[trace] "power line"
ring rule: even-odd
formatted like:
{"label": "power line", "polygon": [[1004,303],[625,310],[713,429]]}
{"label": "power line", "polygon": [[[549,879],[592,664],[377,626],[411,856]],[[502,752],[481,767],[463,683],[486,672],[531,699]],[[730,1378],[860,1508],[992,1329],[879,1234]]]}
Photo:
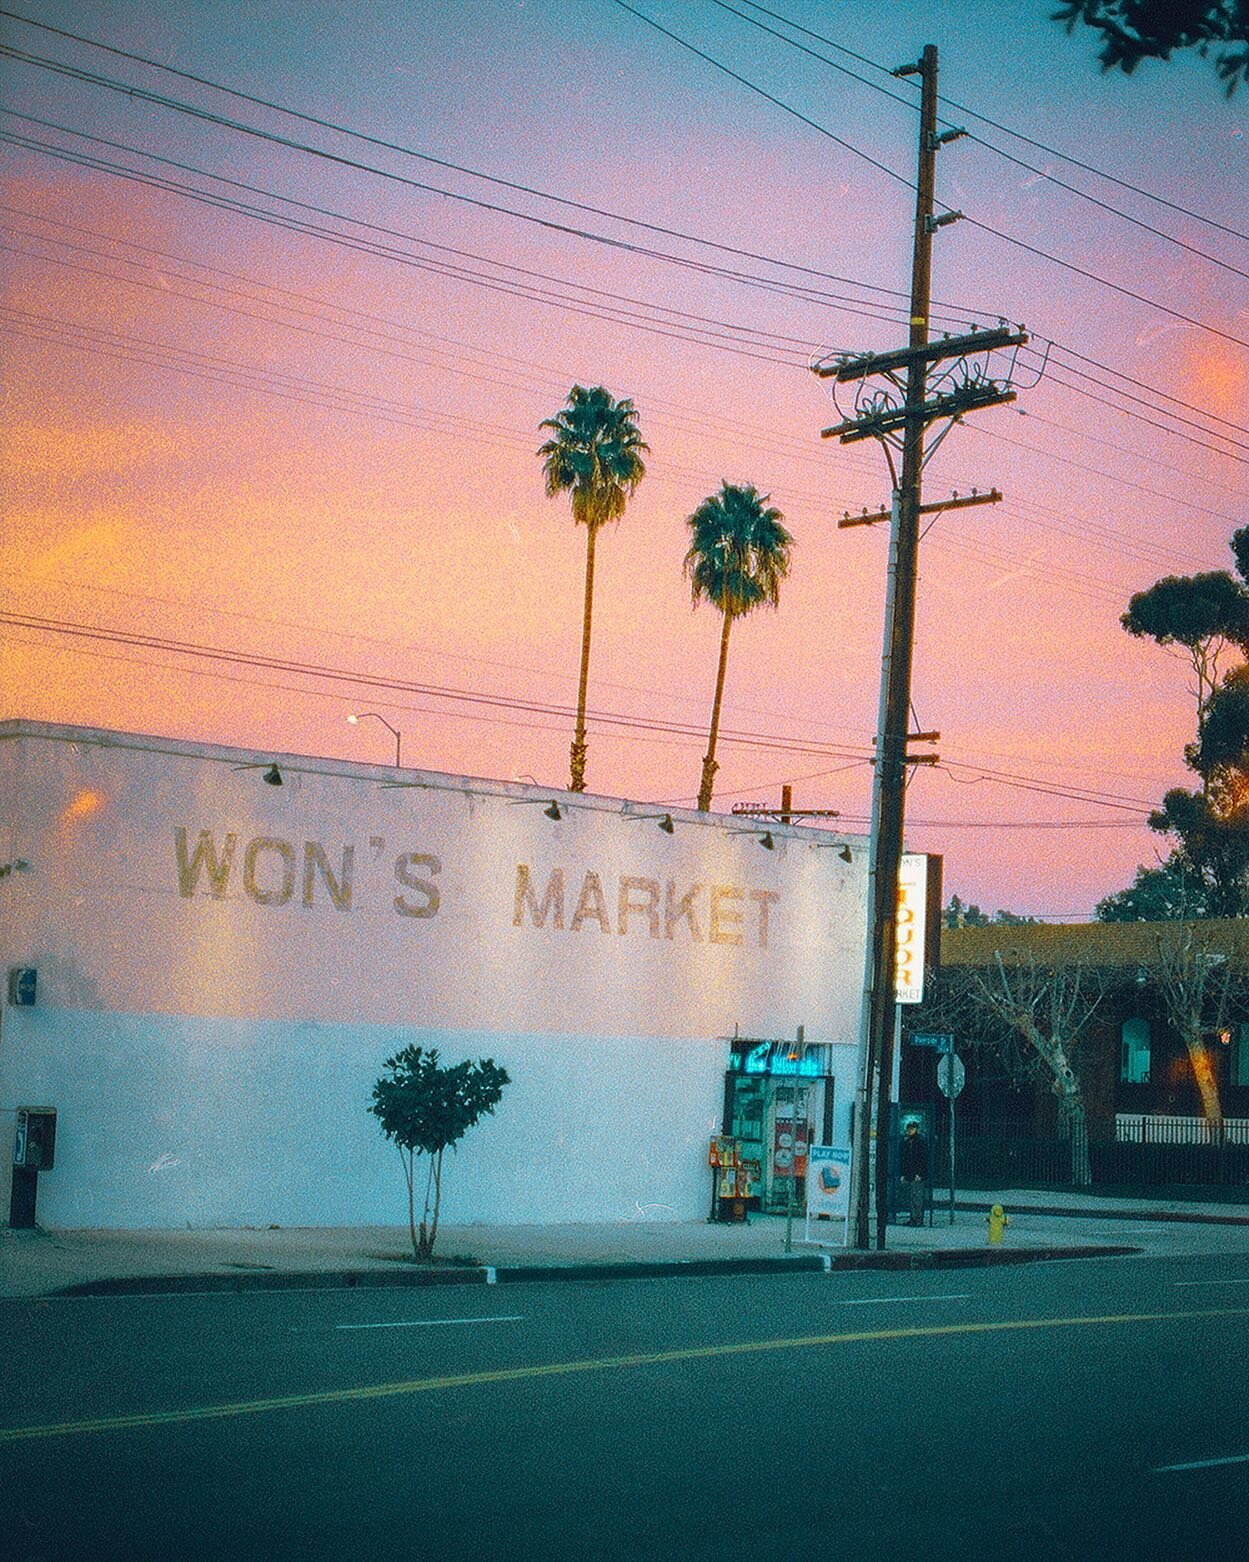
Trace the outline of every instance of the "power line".
{"label": "power line", "polygon": [[[421,427],[420,416],[452,422],[454,415],[425,411],[343,387],[290,376],[276,376],[274,372],[145,339],[124,336],[47,317],[23,316],[27,324],[11,327],[24,334],[46,342],[60,342],[81,350],[177,371],[336,410],[354,412]],[[515,449],[524,447],[525,434],[468,419],[457,420],[466,429],[503,437],[501,441]],[[1127,481],[1023,442],[1014,441],[1018,446],[1117,481]],[[1050,565],[1049,570],[1067,574],[1072,584],[1090,579],[1084,574]],[[947,544],[974,557],[986,558],[985,549]],[[1008,566],[1015,561],[1013,555],[996,549],[996,558]],[[1176,497],[1145,489],[1153,495],[1200,508]],[[1117,599],[1121,588],[1107,585],[1106,595]],[[828,503],[823,495],[808,495],[812,504]],[[344,340],[329,333],[312,333],[333,340]],[[691,475],[705,480],[707,473],[698,470]],[[1116,538],[1116,545],[1122,550],[1123,541]],[[1204,511],[1218,516],[1223,512]]]}
{"label": "power line", "polygon": [[[288,217],[249,204],[236,197],[200,190],[160,175],[150,175],[104,159],[2,131],[0,140],[258,220],[267,224],[493,290],[624,323],[636,324],[640,318],[627,306],[652,310],[673,318],[662,323],[671,331],[652,323],[638,327],[663,335],[687,333],[679,338],[711,345],[726,332],[756,339],[754,345],[765,351],[750,352],[744,345],[732,349],[744,355],[805,368],[810,356],[811,337],[800,338],[705,316],[583,284],[447,246],[339,212],[133,148],[123,150],[306,211],[408,243],[477,261],[534,282],[484,275],[453,262],[412,255],[381,242],[325,228],[306,219]],[[874,319],[891,318],[872,308],[858,309],[807,294],[805,301]],[[590,296],[573,300],[535,285],[546,281]],[[769,289],[795,297],[803,296],[788,288]],[[679,260],[675,263],[700,271],[706,268]],[[619,298],[620,304],[602,302]]]}
{"label": "power line", "polygon": [[[569,719],[575,714],[572,706],[396,678],[294,658],[237,650],[65,620],[0,610],[0,622],[15,628],[133,649],[146,649],[229,666],[241,666],[290,674],[334,684],[417,695],[477,709],[502,710]],[[943,759],[940,770],[972,772],[964,784],[989,783],[1128,811],[1152,808],[1151,803],[1092,788],[1068,787],[986,767]],[[850,758],[857,764],[869,763],[868,746],[851,747],[725,727],[719,734],[725,741],[756,749]],[[622,731],[658,732],[682,737],[705,738],[703,725],[634,716],[626,712],[594,710],[589,713],[595,722]]]}
{"label": "power line", "polygon": [[[869,309],[851,307],[851,301],[846,300],[839,295],[832,295],[822,294],[816,290],[800,289],[787,284],[779,283],[772,279],[735,272],[726,268],[706,267],[703,263],[693,262],[684,257],[673,256],[665,252],[651,250],[641,246],[624,244],[619,241],[609,239],[601,235],[588,234],[580,230],[565,230],[569,232],[575,232],[578,236],[622,248],[630,252],[681,266],[685,266],[697,270],[708,271],[712,274],[723,275],[749,286],[761,287],[769,291],[776,291],[791,296],[805,299],[808,301],[828,303],[831,307],[837,307],[839,303],[846,307],[847,312],[862,314],[869,318],[887,318],[886,316],[872,313]],[[170,160],[157,158],[156,156],[141,149],[125,146],[102,137],[88,135],[84,132],[76,131],[69,127],[52,125],[50,121],[40,120],[34,116],[16,115],[14,117],[33,120],[33,121],[59,130],[63,133],[82,137],[89,140],[94,140],[102,144],[118,147],[129,152],[133,155],[148,157],[158,161],[173,162]],[[30,149],[43,151],[48,155],[55,155],[64,157],[69,160],[74,160],[72,155],[62,149],[51,148],[45,143],[32,142],[24,143],[18,140],[17,144],[26,144]],[[224,182],[238,184],[238,181],[229,181],[223,176],[211,174],[203,170],[195,169],[186,164],[174,163],[172,165],[180,168],[184,171],[194,172],[201,177],[211,178]],[[281,112],[290,113],[299,118],[311,119],[316,122],[313,116],[300,115],[296,111],[287,109],[279,105],[269,105],[266,100],[258,99],[252,99],[246,94],[236,93],[236,95],[255,102],[278,108]],[[138,179],[141,182],[150,182],[133,170],[123,170],[115,166],[105,165],[97,165],[102,167],[104,171],[109,171]],[[253,187],[244,185],[242,187],[257,193],[263,194],[270,199],[289,201],[289,198],[270,192],[257,190]],[[235,126],[235,122],[223,120],[221,116],[208,116],[216,122],[227,124],[235,128],[240,128],[246,132],[250,132],[250,127],[243,126],[241,127]],[[213,86],[218,90],[225,92],[234,92],[234,89],[223,87],[218,84],[207,82],[205,78],[194,78],[195,80],[204,82],[204,84]],[[340,214],[332,214],[327,212],[322,208],[311,208],[324,215],[332,215],[342,221],[355,221]],[[212,198],[205,195],[201,192],[193,193],[193,198],[205,200],[210,204],[219,204]],[[256,213],[245,208],[235,206],[231,203],[226,203],[227,209],[243,210],[247,214],[256,216]],[[179,193],[186,194],[190,193],[183,187],[162,184],[158,187],[175,189]],[[297,148],[311,152],[317,153],[318,149],[306,147],[301,143],[289,143]],[[1206,415],[1212,417],[1233,427],[1239,427],[1228,420],[1220,418],[1217,414],[1207,413]],[[873,284],[859,283],[854,285],[870,288],[876,291],[891,292],[894,290],[877,289]],[[408,235],[402,235],[410,241],[428,245],[431,241],[415,239]],[[187,107],[184,105],[177,105],[175,100],[161,99],[167,106],[180,107]],[[789,263],[776,260],[771,257],[761,257],[776,265],[788,265]],[[508,214],[524,218],[524,220],[531,220],[525,214],[510,212]],[[1156,394],[1174,402],[1176,398],[1168,397],[1162,391],[1157,391]],[[384,170],[372,169],[371,171],[378,173],[385,177],[390,177]],[[483,178],[491,178],[494,176],[479,175],[473,170],[463,170]],[[1106,366],[1101,366],[1108,372],[1118,375],[1120,371],[1115,371]],[[342,130],[346,134],[355,134],[341,127],[334,126],[330,128]],[[694,242],[703,242],[688,235],[679,235],[685,238],[690,238]],[[485,263],[497,266],[502,263],[487,260]],[[454,196],[454,192],[438,191],[445,195]],[[111,83],[116,89],[121,90],[122,84]],[[1202,323],[1195,320],[1188,322],[1199,326]],[[425,154],[411,152],[413,156],[420,157]],[[284,145],[288,144],[285,138],[279,138]],[[1130,377],[1122,376],[1131,383],[1140,383],[1131,381]],[[396,147],[397,150],[410,151],[410,149]],[[446,248],[446,246],[431,245],[435,248]],[[484,257],[474,256],[474,258],[482,261]],[[281,225],[280,219],[270,219],[276,222]],[[100,78],[102,82],[107,82],[109,78]],[[291,202],[291,204],[302,205],[306,203]],[[1114,288],[1119,284],[1107,283]],[[154,64],[157,62],[144,61],[144,63]],[[621,218],[622,221],[628,221],[632,219]],[[1180,405],[1189,405],[1185,403],[1175,402]],[[395,230],[382,230],[391,233]],[[998,235],[1005,237],[1009,239],[1009,235]],[[435,188],[433,187],[419,186],[423,188]],[[543,192],[531,192],[541,195]],[[822,127],[816,126],[813,128],[822,129]],[[87,166],[97,166],[92,163]],[[499,181],[505,184],[509,181]],[[426,269],[436,269],[431,266]],[[1233,340],[1240,340],[1237,338],[1229,338]],[[135,56],[138,60],[143,57]],[[126,51],[112,51],[124,53]],[[542,224],[546,226],[551,226],[551,224]],[[797,268],[809,270],[811,268]],[[556,197],[550,197],[554,199],[561,199]],[[716,0],[720,4],[722,0]],[[174,74],[186,74],[176,72]],[[821,275],[826,275],[822,273],[815,273]],[[1073,354],[1078,357],[1082,355]],[[366,167],[370,165],[360,165]],[[371,139],[367,137],[363,139]]]}
{"label": "power line", "polygon": [[[943,93],[940,100],[961,114],[977,120],[1010,137],[1154,203],[1230,236],[1249,242],[1249,234],[1173,201],[1039,140],[956,101]],[[892,69],[856,52],[828,37],[814,32],[752,0],[740,0],[744,4],[763,13],[892,79],[896,79]],[[832,66],[893,100],[913,106],[913,100],[908,100],[827,60]],[[1052,177],[1042,171],[1042,177]]]}
{"label": "power line", "polygon": [[579,211],[727,253],[847,285],[858,286],[905,301],[905,292],[858,281],[780,258],[711,240],[707,237],[634,218],[458,164],[270,100],[263,99],[162,62],[24,17],[17,13],[0,9],[0,15],[189,81],[249,103],[386,150],[396,152],[430,164]]}
{"label": "power line", "polygon": [[[964,212],[957,215],[971,226],[1017,248],[1178,320],[1235,345],[1249,347],[1249,341],[1171,307],[1014,236]],[[636,9],[625,0],[613,0],[617,5],[783,111],[892,178],[911,188],[910,181],[782,100],[733,70]],[[953,209],[938,202],[946,216],[953,215]]]}
{"label": "power line", "polygon": [[[174,112],[359,172],[365,172],[385,180],[586,241],[696,267],[698,263],[583,228],[579,228],[422,181],[221,115],[173,98],[39,56],[0,46],[0,55],[133,98],[137,97]],[[860,288],[892,298],[902,298],[900,291],[867,283],[593,207],[443,161],[367,135],[240,92],[224,85],[193,77],[216,90],[353,137],[496,184],[652,232],[829,281]],[[963,311],[959,306],[943,305],[960,321],[986,318],[980,311]],[[43,124],[35,116],[14,114]],[[902,304],[882,305],[897,310]]]}
{"label": "power line", "polygon": [[[1109,203],[1006,151],[980,136],[964,131],[967,138],[1018,167],[1122,220],[1215,266],[1249,281],[1249,272],[1201,249]],[[863,77],[728,4],[726,0],[710,0],[713,4],[759,30],[898,103],[912,108],[913,101]],[[829,39],[760,6],[753,6],[798,32],[835,48],[840,48]],[[885,67],[863,61],[884,72]]]}

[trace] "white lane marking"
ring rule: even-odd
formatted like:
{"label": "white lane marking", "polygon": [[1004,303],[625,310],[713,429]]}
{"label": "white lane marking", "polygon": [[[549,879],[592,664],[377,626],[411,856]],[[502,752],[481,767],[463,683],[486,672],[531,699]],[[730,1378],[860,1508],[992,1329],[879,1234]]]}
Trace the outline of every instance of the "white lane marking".
{"label": "white lane marking", "polygon": [[384,1322],[376,1322],[356,1324],[339,1324],[334,1327],[340,1330],[353,1330],[383,1328],[424,1327],[447,1325],[462,1325],[485,1324],[518,1321],[523,1321],[523,1315],[489,1315],[491,1316]]}
{"label": "white lane marking", "polygon": [[1211,1459],[1156,1467],[1155,1473],[1164,1473],[1183,1472],[1244,1463],[1249,1462],[1249,1453]]}
{"label": "white lane marking", "polygon": [[947,1294],[916,1296],[899,1296],[856,1299],[845,1299],[838,1301],[835,1305],[873,1305],[893,1303],[915,1303],[929,1301],[970,1299],[970,1293],[949,1293]]}
{"label": "white lane marking", "polygon": [[1173,1282],[1178,1287],[1187,1287],[1221,1285],[1249,1285],[1249,1279],[1225,1279],[1223,1280],[1204,1280],[1184,1282]]}

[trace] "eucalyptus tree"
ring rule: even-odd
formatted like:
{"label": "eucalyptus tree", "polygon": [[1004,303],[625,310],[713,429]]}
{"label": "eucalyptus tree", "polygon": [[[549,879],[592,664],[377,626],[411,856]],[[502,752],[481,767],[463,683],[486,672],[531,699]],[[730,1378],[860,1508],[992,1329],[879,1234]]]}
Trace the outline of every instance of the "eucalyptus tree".
{"label": "eucalyptus tree", "polygon": [[646,471],[642,456],[650,451],[638,429],[636,409],[630,399],[615,400],[603,386],[588,388],[573,384],[565,408],[539,425],[552,436],[540,447],[547,497],[570,492],[574,524],[586,526],[587,540],[582,639],[576,723],[570,755],[571,791],[585,790],[587,685],[592,626],[595,555],[598,532],[606,522],[619,520]]}
{"label": "eucalyptus tree", "polygon": [[[1185,914],[1221,917],[1249,914],[1249,665],[1243,660],[1225,672],[1222,659],[1230,653],[1249,656],[1249,526],[1235,531],[1230,542],[1237,572],[1211,571],[1187,577],[1167,577],[1132,597],[1120,623],[1134,636],[1151,639],[1164,648],[1182,647],[1193,673],[1196,704],[1196,738],[1184,750],[1185,763],[1200,777],[1199,789],[1172,788],[1148,820],[1150,828],[1179,842],[1171,861],[1191,887],[1198,887]],[[1134,902],[1130,896],[1119,908],[1130,913]]]}
{"label": "eucalyptus tree", "polygon": [[722,611],[722,631],[707,750],[703,762],[697,805],[700,811],[710,810],[714,774],[718,768],[715,758],[732,623],[763,603],[778,606],[780,583],[788,573],[793,538],[783,525],[783,515],[752,485],[735,486],[723,481],[719,492],[705,499],[687,519],[691,540],[684,562],[695,605],[705,597]]}
{"label": "eucalyptus tree", "polygon": [[1210,571],[1186,577],[1169,576],[1131,597],[1127,610],[1121,617],[1121,625],[1135,637],[1152,639],[1162,647],[1182,646],[1193,672],[1198,734],[1204,724],[1206,705],[1219,682],[1222,659],[1230,647],[1243,648],[1249,641],[1249,591],[1226,571]]}
{"label": "eucalyptus tree", "polygon": [[1100,35],[1099,57],[1103,70],[1119,69],[1129,76],[1144,59],[1169,60],[1175,51],[1193,48],[1202,59],[1213,53],[1216,72],[1230,96],[1239,82],[1249,80],[1249,10],[1241,0],[1063,0],[1050,19],[1064,24],[1069,34],[1081,22]]}

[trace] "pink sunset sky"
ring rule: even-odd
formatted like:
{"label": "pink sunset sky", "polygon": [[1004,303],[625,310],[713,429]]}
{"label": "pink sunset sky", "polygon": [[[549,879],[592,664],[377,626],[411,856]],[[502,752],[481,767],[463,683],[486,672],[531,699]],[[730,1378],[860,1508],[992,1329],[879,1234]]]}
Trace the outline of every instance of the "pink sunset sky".
{"label": "pink sunset sky", "polygon": [[[945,855],[946,894],[1050,918],[1080,918],[1166,848],[1144,819],[1183,770],[1195,716],[1185,661],[1127,636],[1117,622],[1131,594],[1166,574],[1230,567],[1229,535],[1248,521],[1249,229],[1245,93],[1227,100],[1209,65],[1182,58],[1125,77],[1100,74],[1091,35],[1065,36],[1048,0],[772,6],[829,41],[787,32],[861,81],[752,25],[787,30],[760,7],[700,0],[484,0],[355,8],[309,0],[173,4],[36,0],[3,17],[4,512],[0,551],[0,714],[381,763],[394,757],[388,732],[346,715],[372,709],[401,731],[407,766],[565,786],[580,642],[584,544],[565,499],[544,497],[538,431],[577,381],[633,398],[650,451],[646,480],[598,548],[587,779],[591,791],[684,807],[696,797],[718,649],[718,615],[689,601],[685,517],[726,478],[770,493],[796,540],[779,607],[742,620],[733,632],[714,807],[754,801],[839,810],[847,829],[866,830],[881,651],[886,528],[836,530],[841,513],[888,504],[889,476],[878,446],[820,440],[838,416],[811,358],[905,343],[917,89],[880,71],[940,47],[942,122],[973,131],[938,154],[938,203],[967,214],[935,237],[933,329],[1022,321],[1034,339],[1014,368],[1019,400],[953,428],[925,472],[925,499],[998,486],[1005,502],[938,517],[923,541],[913,700],[919,728],[940,730],[940,766],[916,771],[908,798],[908,844]],[[135,636],[227,653],[215,660]]]}

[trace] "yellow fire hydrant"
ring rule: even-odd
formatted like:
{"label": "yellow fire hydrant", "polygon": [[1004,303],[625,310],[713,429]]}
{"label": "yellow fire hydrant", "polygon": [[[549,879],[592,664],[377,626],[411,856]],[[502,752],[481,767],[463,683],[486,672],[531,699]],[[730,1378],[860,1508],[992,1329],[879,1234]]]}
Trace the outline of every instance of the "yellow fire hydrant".
{"label": "yellow fire hydrant", "polygon": [[991,1209],[987,1217],[988,1234],[987,1239],[989,1245],[996,1245],[1002,1242],[1004,1230],[1010,1224],[1009,1219],[1000,1204],[995,1204]]}

